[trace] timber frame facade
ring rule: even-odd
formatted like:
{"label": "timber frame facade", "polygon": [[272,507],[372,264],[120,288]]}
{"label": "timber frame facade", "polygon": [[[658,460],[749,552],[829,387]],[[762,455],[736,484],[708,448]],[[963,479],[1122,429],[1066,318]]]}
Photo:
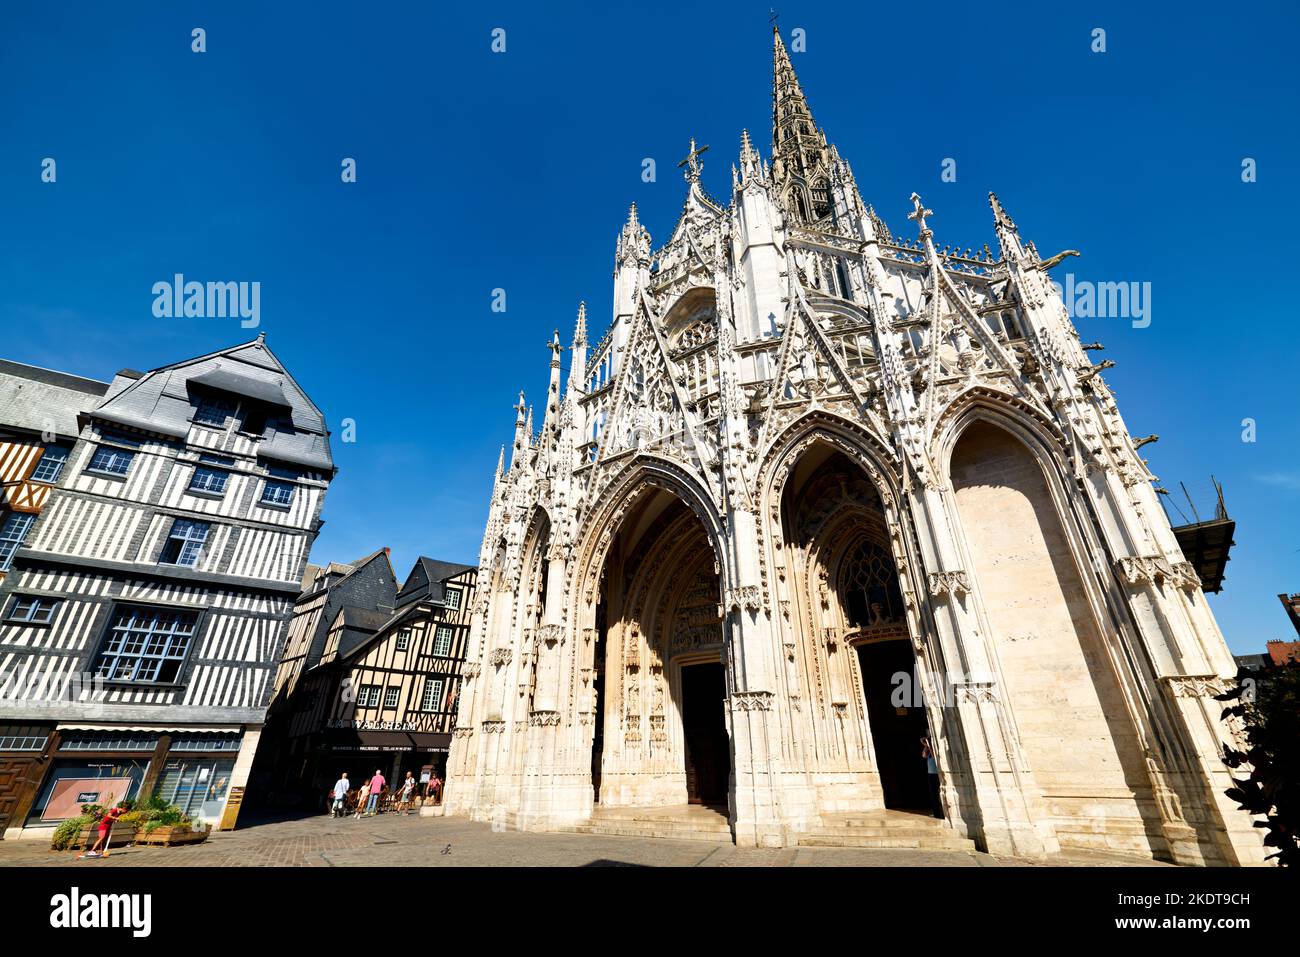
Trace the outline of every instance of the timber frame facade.
{"label": "timber frame facade", "polygon": [[49,500],[52,490],[61,484],[68,473],[67,460],[80,432],[77,417],[82,408],[101,399],[109,387],[108,383],[0,359],[0,583],[7,574],[14,555],[30,535],[32,525]]}
{"label": "timber frame facade", "polygon": [[8,836],[46,833],[76,805],[67,796],[95,792],[104,801],[158,791],[196,817],[224,827],[233,827],[272,690],[273,677],[334,467],[323,416],[259,336],[255,341],[143,373],[125,371],[77,408],[75,437],[62,477],[21,545],[0,593],[0,762],[23,762],[24,785],[15,791],[4,826]]}
{"label": "timber frame facade", "polygon": [[[304,637],[312,631],[312,620],[327,628],[313,665],[282,669],[287,680],[274,708],[253,780],[269,803],[318,803],[343,771],[356,783],[380,768],[392,786],[410,770],[418,779],[423,769],[443,777],[461,687],[477,576],[477,568],[420,557],[385,612],[374,606],[374,593],[356,588],[357,574],[378,562],[372,556],[324,588],[307,591],[299,601],[293,630]],[[285,654],[296,653],[309,643],[302,637]],[[320,617],[324,606],[332,609],[329,619]]]}

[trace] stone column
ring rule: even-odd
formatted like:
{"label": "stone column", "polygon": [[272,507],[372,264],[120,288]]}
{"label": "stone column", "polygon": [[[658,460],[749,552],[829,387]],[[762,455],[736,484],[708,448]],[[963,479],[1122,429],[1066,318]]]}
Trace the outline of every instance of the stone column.
{"label": "stone column", "polygon": [[995,662],[982,633],[982,619],[954,533],[955,511],[937,489],[921,486],[908,498],[922,549],[921,561],[911,563],[923,574],[934,631],[935,683],[942,693],[941,705],[956,719],[944,723],[958,738],[944,742],[964,759],[956,766],[946,767],[948,754],[937,754],[942,774],[952,782],[945,789],[950,816],[963,820],[971,837],[990,853],[1036,858],[1059,852],[1059,844],[1048,821],[1041,793],[1020,750],[1004,701]]}
{"label": "stone column", "polygon": [[736,510],[730,516],[731,539],[726,545],[732,553],[738,583],[724,589],[724,667],[729,695],[727,712],[732,749],[732,776],[731,813],[737,845],[779,847],[788,843],[779,800],[781,763],[780,724],[777,702],[779,656],[775,651],[779,643],[758,583],[756,516],[752,512]]}

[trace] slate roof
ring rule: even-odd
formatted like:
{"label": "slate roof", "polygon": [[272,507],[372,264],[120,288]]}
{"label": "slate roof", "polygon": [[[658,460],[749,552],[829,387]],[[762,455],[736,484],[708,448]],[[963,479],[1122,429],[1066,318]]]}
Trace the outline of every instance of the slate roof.
{"label": "slate roof", "polygon": [[222,368],[218,368],[191,379],[192,383],[205,386],[214,390],[231,393],[257,400],[274,407],[291,407],[278,383],[258,379]]}
{"label": "slate roof", "polygon": [[390,612],[346,606],[340,612],[343,622],[343,628],[338,640],[337,657],[344,658],[365,645],[393,619]]}
{"label": "slate roof", "polygon": [[[356,627],[351,627],[345,616],[345,629],[339,640],[338,659],[359,654],[374,641],[381,640],[415,612],[412,607],[417,600],[425,598],[440,602],[444,600],[446,581],[467,571],[474,570],[476,566],[446,562],[420,556],[397,596],[395,613],[383,617],[382,623],[367,634],[358,636],[363,627],[363,619],[358,617]],[[361,610],[350,608],[345,610],[345,615]]]}
{"label": "slate roof", "polygon": [[[109,422],[134,426],[165,435],[186,435],[197,402],[193,389],[216,389],[258,399],[271,407],[272,419],[267,428],[267,437],[258,447],[258,456],[326,472],[334,471],[326,425],[322,414],[261,339],[153,370],[124,385],[120,376],[114,383],[114,390],[92,414]],[[283,407],[289,415],[274,416]]]}
{"label": "slate roof", "polygon": [[446,562],[421,556],[417,561],[410,574],[397,595],[396,602],[399,607],[410,602],[427,596],[431,600],[440,602],[445,599],[445,582],[449,579],[475,568],[477,566]]}
{"label": "slate roof", "polygon": [[62,437],[76,437],[79,433],[78,414],[95,407],[108,389],[108,383],[6,360],[0,360],[0,426],[34,432],[43,432],[52,425],[55,432]]}
{"label": "slate roof", "polygon": [[382,556],[388,564],[390,576],[395,580],[395,572],[392,568],[387,548],[381,548],[352,562],[346,563],[330,562],[323,566],[308,564],[309,574],[304,575],[302,591],[300,599],[313,594],[325,587],[334,588],[344,582],[348,577],[361,569],[370,562]]}
{"label": "slate roof", "polygon": [[390,612],[349,606],[345,606],[343,613],[345,627],[373,632],[377,631],[385,625],[392,617]]}
{"label": "slate roof", "polygon": [[324,569],[320,566],[308,562],[305,566],[303,577],[300,584],[300,588],[301,592],[305,593],[311,590],[316,578]]}

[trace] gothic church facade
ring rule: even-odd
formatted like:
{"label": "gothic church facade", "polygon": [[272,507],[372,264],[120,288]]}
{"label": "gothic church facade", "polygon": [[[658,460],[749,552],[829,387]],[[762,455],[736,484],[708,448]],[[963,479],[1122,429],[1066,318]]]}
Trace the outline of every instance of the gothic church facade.
{"label": "gothic church facade", "polygon": [[998,252],[939,248],[925,207],[914,193],[914,239],[895,235],[862,199],[849,166],[815,123],[779,34],[774,35],[773,152],[769,163],[744,133],[726,204],[706,194],[692,146],[684,208],[668,243],[655,250],[634,206],[617,240],[612,325],[592,348],[580,306],[566,382],[556,335],[540,431],[521,393],[510,460],[498,462],[480,560],[480,586],[448,768],[447,812],[531,830],[579,826],[606,808],[670,808],[698,802],[721,809],[738,844],[787,846],[838,815],[929,807],[921,737],[933,741],[944,826],[988,851],[1037,858],[1076,848],[1126,852],[1191,864],[1258,863],[1264,851],[1251,819],[1229,800],[1220,744],[1240,732],[1221,723],[1216,695],[1236,671],[1192,566],[1184,559],[1112,394],[1047,278],[1060,256],[1044,260],[990,193]]}

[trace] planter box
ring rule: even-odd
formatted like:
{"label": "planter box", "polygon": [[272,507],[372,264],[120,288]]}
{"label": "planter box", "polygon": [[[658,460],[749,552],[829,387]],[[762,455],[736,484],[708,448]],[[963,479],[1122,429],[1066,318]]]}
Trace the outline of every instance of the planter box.
{"label": "planter box", "polygon": [[150,830],[140,830],[136,836],[136,844],[143,846],[178,846],[206,841],[211,829],[194,830],[188,825],[176,825],[168,826],[164,825]]}
{"label": "planter box", "polygon": [[[119,823],[113,826],[107,844],[108,849],[125,847],[135,841],[138,831],[133,827]],[[86,850],[93,846],[98,837],[97,825],[91,825],[82,829],[75,838],[68,846],[67,850]]]}

